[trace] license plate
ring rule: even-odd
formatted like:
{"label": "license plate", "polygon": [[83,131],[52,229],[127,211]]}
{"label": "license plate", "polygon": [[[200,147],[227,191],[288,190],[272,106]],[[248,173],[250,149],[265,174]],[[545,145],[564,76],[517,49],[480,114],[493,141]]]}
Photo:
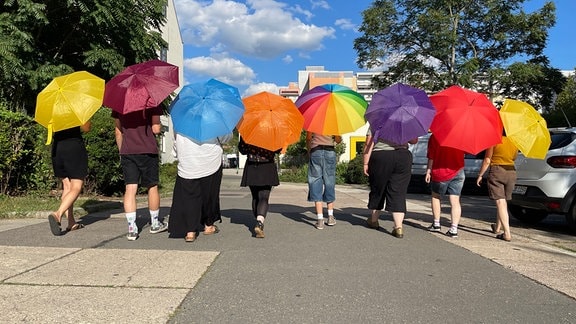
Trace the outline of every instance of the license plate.
{"label": "license plate", "polygon": [[527,189],[527,187],[525,186],[520,186],[516,185],[513,190],[512,193],[515,194],[524,195],[526,193]]}

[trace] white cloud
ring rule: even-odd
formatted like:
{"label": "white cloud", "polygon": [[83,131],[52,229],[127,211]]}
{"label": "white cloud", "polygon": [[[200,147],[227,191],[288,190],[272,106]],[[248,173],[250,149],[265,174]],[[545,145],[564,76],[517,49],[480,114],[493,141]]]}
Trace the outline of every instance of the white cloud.
{"label": "white cloud", "polygon": [[350,19],[338,19],[335,21],[335,25],[344,30],[356,30],[356,25],[352,23]]}
{"label": "white cloud", "polygon": [[293,60],[292,56],[288,55],[287,55],[281,60],[285,63],[288,64],[293,62]]}
{"label": "white cloud", "polygon": [[220,81],[234,85],[250,85],[256,77],[256,75],[252,69],[236,59],[227,57],[210,57],[202,56],[200,57],[188,58],[184,60],[185,72],[194,75],[201,75],[217,79]]}
{"label": "white cloud", "polygon": [[279,87],[275,84],[261,82],[263,83],[259,83],[251,85],[246,89],[242,95],[242,97],[244,97],[259,93],[265,91],[275,94],[279,94]]}
{"label": "white cloud", "polygon": [[210,3],[193,0],[175,0],[180,25],[184,43],[200,47],[206,47],[261,58],[274,58],[290,50],[313,51],[322,49],[322,41],[326,38],[334,37],[335,30],[330,27],[322,27],[311,24],[306,24],[292,14],[284,3],[273,0],[249,0],[244,3],[226,0],[215,0]]}
{"label": "white cloud", "polygon": [[323,0],[310,0],[310,2],[312,6],[313,9],[318,8],[327,9],[325,10],[331,9],[331,8],[327,1]]}

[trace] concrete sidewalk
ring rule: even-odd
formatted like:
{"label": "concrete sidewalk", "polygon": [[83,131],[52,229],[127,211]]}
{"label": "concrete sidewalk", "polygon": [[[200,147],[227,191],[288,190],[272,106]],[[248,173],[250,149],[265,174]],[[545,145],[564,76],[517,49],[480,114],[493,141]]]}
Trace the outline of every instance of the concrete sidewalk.
{"label": "concrete sidewalk", "polygon": [[[320,231],[313,227],[315,217],[312,204],[306,201],[307,185],[283,183],[272,191],[270,212],[265,225],[266,239],[253,238],[249,189],[239,187],[240,175],[233,170],[226,170],[221,193],[223,221],[220,234],[209,236],[201,235],[195,243],[185,243],[183,239],[169,239],[167,233],[151,234],[144,228],[139,239],[133,243],[126,240],[126,222],[120,210],[89,214],[82,219],[87,228],[58,237],[51,236],[46,219],[0,220],[0,322],[53,323],[310,323],[454,322],[503,323],[513,322],[540,323],[546,322],[576,323],[576,255],[554,245],[562,234],[525,232],[522,228],[513,228],[514,240],[509,243],[496,240],[488,230],[495,213],[493,203],[482,197],[463,197],[463,219],[459,238],[454,239],[424,231],[430,221],[429,196],[410,195],[404,239],[396,239],[389,234],[393,224],[388,214],[381,217],[381,231],[365,228],[367,192],[364,187],[342,186],[337,187],[337,225]],[[162,199],[161,216],[169,213],[170,199]],[[145,209],[141,206],[140,221],[145,222]]]}

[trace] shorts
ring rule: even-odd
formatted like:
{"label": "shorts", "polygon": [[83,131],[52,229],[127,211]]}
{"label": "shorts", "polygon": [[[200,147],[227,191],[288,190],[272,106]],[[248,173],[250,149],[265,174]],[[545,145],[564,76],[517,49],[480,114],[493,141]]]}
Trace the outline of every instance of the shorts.
{"label": "shorts", "polygon": [[451,195],[460,196],[462,191],[465,179],[465,173],[463,167],[453,178],[447,181],[440,182],[436,182],[432,181],[431,184],[431,191],[442,196],[447,195]]}
{"label": "shorts", "polygon": [[313,149],[310,153],[310,157],[308,169],[307,180],[309,189],[307,201],[311,202],[322,202],[331,203],[335,201],[336,162],[336,152],[332,149]]}
{"label": "shorts", "polygon": [[121,163],[125,185],[134,184],[138,184],[143,187],[150,188],[159,184],[159,158],[158,154],[129,154],[127,155],[121,155]]}
{"label": "shorts", "polygon": [[515,170],[510,168],[506,168],[496,165],[490,166],[489,175],[487,183],[489,198],[493,200],[503,199],[510,200],[512,199],[512,192],[514,188],[516,180],[517,175]]}

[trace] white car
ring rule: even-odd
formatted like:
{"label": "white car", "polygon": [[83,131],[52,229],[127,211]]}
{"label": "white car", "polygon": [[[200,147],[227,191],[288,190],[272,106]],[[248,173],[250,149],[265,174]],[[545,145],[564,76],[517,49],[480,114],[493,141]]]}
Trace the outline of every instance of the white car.
{"label": "white car", "polygon": [[528,223],[536,223],[544,219],[551,213],[565,215],[568,227],[576,233],[576,127],[560,129],[550,129],[552,143],[546,156],[543,160],[526,158],[520,153],[516,161],[517,179],[512,198],[508,205],[510,214],[518,220]]}

